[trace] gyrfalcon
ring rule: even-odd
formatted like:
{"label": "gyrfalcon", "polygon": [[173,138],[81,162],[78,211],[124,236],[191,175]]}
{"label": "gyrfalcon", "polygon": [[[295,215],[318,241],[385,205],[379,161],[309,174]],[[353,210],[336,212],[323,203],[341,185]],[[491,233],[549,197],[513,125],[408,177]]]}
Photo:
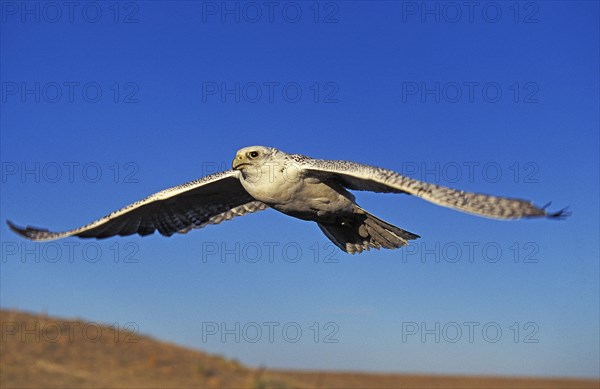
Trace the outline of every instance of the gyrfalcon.
{"label": "gyrfalcon", "polygon": [[539,218],[561,218],[569,215],[564,209],[551,213],[529,201],[461,191],[413,179],[386,169],[347,161],[314,159],[298,154],[288,154],[272,147],[254,146],[240,149],[233,160],[232,169],[204,177],[157,193],[123,208],[87,225],[64,232],[54,232],[33,227],[21,228],[7,221],[13,231],[31,240],[44,241],[74,236],[85,238],[105,238],[117,235],[124,236],[135,234],[150,235],[156,230],[165,237],[218,223],[239,216],[271,208],[293,217],[315,222],[327,237],[342,250],[352,254],[373,248],[397,249],[419,236],[377,218],[356,204],[355,197],[347,190],[361,190],[415,195],[436,204],[481,216],[500,219]]}

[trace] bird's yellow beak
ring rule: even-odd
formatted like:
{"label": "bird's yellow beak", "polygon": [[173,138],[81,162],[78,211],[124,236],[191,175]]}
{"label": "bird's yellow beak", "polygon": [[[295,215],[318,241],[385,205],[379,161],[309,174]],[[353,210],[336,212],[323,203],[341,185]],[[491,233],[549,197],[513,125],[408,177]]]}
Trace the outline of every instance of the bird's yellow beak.
{"label": "bird's yellow beak", "polygon": [[232,162],[232,168],[236,170],[240,170],[241,167],[248,164],[246,157],[243,155],[238,154],[236,156]]}

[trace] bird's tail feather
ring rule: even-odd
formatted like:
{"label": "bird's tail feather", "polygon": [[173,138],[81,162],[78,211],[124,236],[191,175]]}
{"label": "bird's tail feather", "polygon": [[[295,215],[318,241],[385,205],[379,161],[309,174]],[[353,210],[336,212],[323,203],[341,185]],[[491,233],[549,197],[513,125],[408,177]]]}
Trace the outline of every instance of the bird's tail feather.
{"label": "bird's tail feather", "polygon": [[318,223],[319,227],[326,236],[337,246],[344,251],[352,254],[373,248],[380,249],[380,248],[395,249],[407,245],[409,240],[419,238],[419,236],[388,223],[371,214],[357,206],[355,212],[351,217],[346,217],[338,223],[332,224],[326,224]]}

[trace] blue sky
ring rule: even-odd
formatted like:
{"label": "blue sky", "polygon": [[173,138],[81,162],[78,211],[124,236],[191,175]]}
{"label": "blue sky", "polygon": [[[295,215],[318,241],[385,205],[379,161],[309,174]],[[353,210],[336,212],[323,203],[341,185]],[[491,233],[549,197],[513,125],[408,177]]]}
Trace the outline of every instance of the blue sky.
{"label": "blue sky", "polygon": [[352,160],[397,170],[413,177],[463,189],[529,199],[558,208],[569,205],[574,215],[565,221],[539,220],[505,222],[483,219],[442,208],[409,196],[357,193],[359,204],[376,215],[423,237],[399,251],[376,251],[354,256],[335,251],[314,224],[295,220],[271,210],[168,239],[160,236],[115,238],[99,242],[73,239],[43,244],[22,241],[1,224],[1,306],[108,323],[134,323],[140,333],[225,355],[254,366],[431,373],[599,376],[599,59],[597,2],[480,2],[473,10],[455,2],[282,2],[273,9],[268,3],[212,2],[82,2],[75,9],[56,3],[1,1],[1,219],[60,230],[84,224],[154,192],[228,167],[237,149],[257,143],[319,158]]}

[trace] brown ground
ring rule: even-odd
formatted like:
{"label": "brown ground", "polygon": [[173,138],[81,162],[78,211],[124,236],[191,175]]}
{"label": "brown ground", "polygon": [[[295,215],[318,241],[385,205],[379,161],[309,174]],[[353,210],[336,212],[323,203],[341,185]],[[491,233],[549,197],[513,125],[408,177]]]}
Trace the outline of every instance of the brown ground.
{"label": "brown ground", "polygon": [[340,372],[316,372],[259,370],[246,367],[235,361],[159,341],[137,334],[133,336],[122,330],[118,332],[108,326],[101,326],[101,336],[97,336],[98,327],[88,326],[87,339],[83,334],[83,325],[90,322],[56,318],[14,311],[0,310],[1,333],[0,354],[0,388],[19,388],[179,388],[183,387],[206,388],[253,388],[258,389],[281,388],[508,388],[600,388],[600,381],[586,380],[457,376],[434,376]]}

